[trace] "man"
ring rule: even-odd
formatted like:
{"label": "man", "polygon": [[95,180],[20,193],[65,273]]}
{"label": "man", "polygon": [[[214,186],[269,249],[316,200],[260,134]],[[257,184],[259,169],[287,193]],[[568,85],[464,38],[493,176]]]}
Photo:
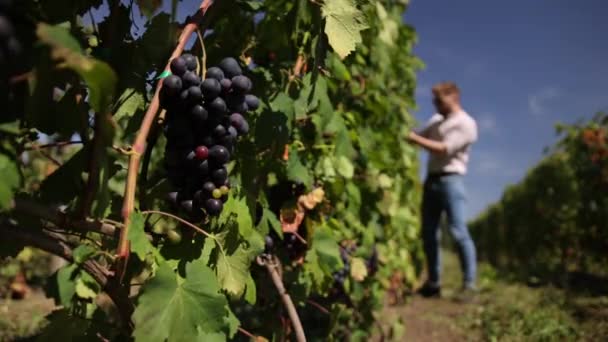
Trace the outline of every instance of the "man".
{"label": "man", "polygon": [[428,279],[418,292],[426,297],[437,297],[441,296],[440,277],[441,262],[439,245],[440,237],[440,219],[443,212],[447,214],[449,229],[457,244],[464,278],[461,299],[470,299],[475,292],[476,270],[476,251],[465,221],[465,210],[466,196],[463,179],[466,173],[471,145],[477,140],[477,128],[475,120],[464,111],[460,103],[460,91],[453,82],[443,82],[432,87],[433,101],[437,111],[419,133],[410,132],[408,136],[409,141],[418,145],[429,151],[428,168],[428,175],[425,181],[422,208],[422,233],[428,269]]}

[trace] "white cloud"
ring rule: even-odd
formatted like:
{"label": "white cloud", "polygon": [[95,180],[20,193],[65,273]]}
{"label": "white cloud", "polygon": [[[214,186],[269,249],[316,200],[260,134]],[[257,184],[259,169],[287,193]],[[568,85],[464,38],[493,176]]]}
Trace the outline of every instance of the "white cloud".
{"label": "white cloud", "polygon": [[547,112],[548,108],[550,102],[560,96],[561,92],[555,87],[545,87],[533,94],[529,95],[528,101],[528,105],[530,112],[534,115],[541,115]]}

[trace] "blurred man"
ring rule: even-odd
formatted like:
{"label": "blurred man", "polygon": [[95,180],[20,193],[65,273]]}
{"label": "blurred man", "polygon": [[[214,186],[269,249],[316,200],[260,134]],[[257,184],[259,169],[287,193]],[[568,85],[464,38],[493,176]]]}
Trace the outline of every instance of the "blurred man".
{"label": "blurred man", "polygon": [[425,181],[422,208],[422,232],[428,269],[428,279],[418,292],[425,297],[437,297],[441,296],[440,272],[441,268],[440,249],[440,219],[443,212],[447,214],[449,229],[457,244],[464,278],[462,292],[459,297],[464,300],[471,299],[476,290],[476,251],[465,221],[466,194],[463,179],[466,173],[471,145],[477,140],[477,128],[475,120],[464,111],[460,102],[460,92],[455,83],[443,82],[432,87],[433,101],[437,111],[419,133],[410,132],[407,139],[429,151],[428,168],[428,175]]}

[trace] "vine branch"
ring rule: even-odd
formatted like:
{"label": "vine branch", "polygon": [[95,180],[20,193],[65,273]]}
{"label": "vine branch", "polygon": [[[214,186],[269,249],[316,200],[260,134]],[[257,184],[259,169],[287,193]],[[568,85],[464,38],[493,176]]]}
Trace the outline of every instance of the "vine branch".
{"label": "vine branch", "polygon": [[[72,249],[60,235],[21,227],[17,227],[6,224],[1,224],[0,228],[3,232],[3,236],[13,238],[40,249],[63,258],[69,262],[74,262]],[[124,321],[128,323],[130,330],[132,327],[131,320],[131,316],[134,310],[133,303],[128,299],[128,294],[124,288],[109,280],[108,276],[109,271],[94,260],[87,260],[81,264],[81,267],[95,279],[112,300],[118,309],[118,311]]]}
{"label": "vine branch", "polygon": [[299,342],[305,342],[306,339],[302,325],[292,300],[291,299],[284,286],[282,279],[277,270],[281,262],[276,257],[270,256],[259,256],[257,260],[258,264],[265,266],[280,296],[287,311],[295,332],[296,334],[296,340]]}
{"label": "vine branch", "polygon": [[[128,168],[127,180],[125,185],[124,198],[122,209],[122,214],[124,227],[121,231],[117,250],[118,260],[116,267],[119,277],[122,278],[128,260],[129,250],[129,244],[127,239],[130,222],[130,216],[134,208],[134,203],[140,159],[146,148],[146,144],[148,135],[160,105],[159,96],[163,81],[162,78],[158,83],[153,97],[144,117],[132,147],[133,152],[130,156]],[[203,0],[197,12],[189,23],[185,25],[178,40],[178,43],[166,65],[164,71],[169,71],[171,60],[181,55],[190,36],[197,29],[209,7],[213,4],[213,0]]]}

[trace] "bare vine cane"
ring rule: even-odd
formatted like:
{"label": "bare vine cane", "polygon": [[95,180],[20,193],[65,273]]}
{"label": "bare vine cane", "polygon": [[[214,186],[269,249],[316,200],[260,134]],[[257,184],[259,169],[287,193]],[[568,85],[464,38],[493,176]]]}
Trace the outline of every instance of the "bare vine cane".
{"label": "bare vine cane", "polygon": [[279,273],[278,270],[280,266],[280,261],[275,256],[264,254],[257,257],[256,262],[261,266],[265,266],[280,296],[287,311],[296,334],[296,338],[298,342],[305,342],[306,339],[302,325],[297,312],[293,303],[283,284],[282,278]]}
{"label": "bare vine cane", "polygon": [[[115,271],[118,278],[122,284],[126,268],[130,250],[128,238],[128,233],[131,215],[134,208],[135,194],[140,161],[145,150],[147,138],[159,108],[160,104],[159,97],[163,82],[160,80],[155,90],[155,93],[145,114],[129,155],[130,155],[122,209],[123,225],[120,236],[117,249],[117,261],[115,265]],[[179,37],[177,45],[167,63],[164,70],[166,72],[170,70],[170,63],[173,58],[177,57],[182,53],[189,38],[196,30],[202,22],[202,18],[214,2],[213,0],[203,0],[193,20],[186,24]]]}

